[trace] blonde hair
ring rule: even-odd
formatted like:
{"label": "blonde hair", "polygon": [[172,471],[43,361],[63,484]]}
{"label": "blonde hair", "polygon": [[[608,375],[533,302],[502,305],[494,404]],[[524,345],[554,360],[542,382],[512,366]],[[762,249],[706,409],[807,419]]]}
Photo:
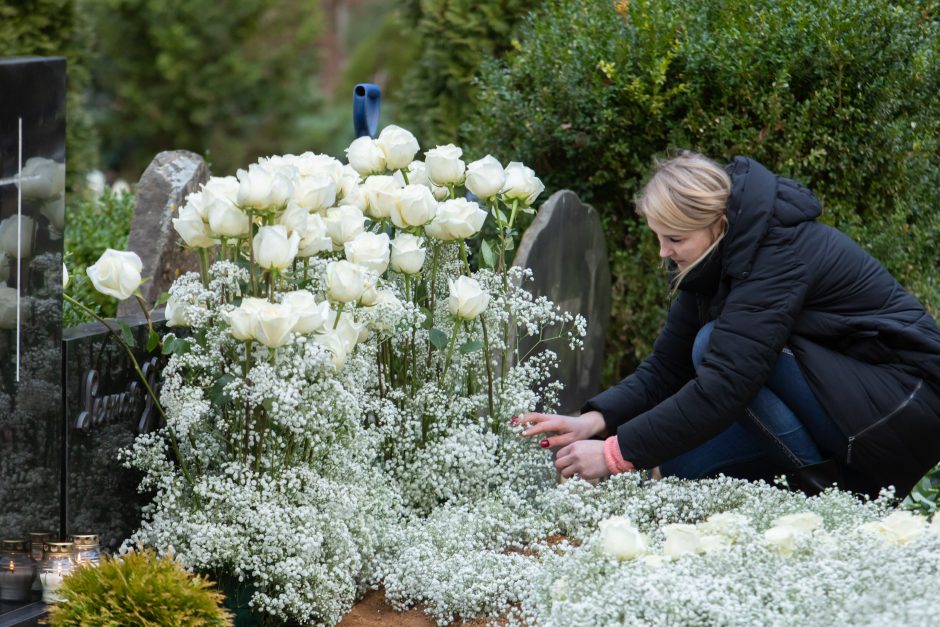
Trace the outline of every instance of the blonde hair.
{"label": "blonde hair", "polygon": [[[683,151],[679,155],[664,161],[657,160],[652,176],[636,200],[636,211],[641,217],[654,219],[670,229],[681,232],[691,232],[711,227],[719,221],[725,219],[728,200],[731,192],[731,178],[722,167],[700,154],[690,151]],[[673,291],[677,290],[682,280],[719,245],[727,230],[726,219],[722,232],[702,255],[679,273],[675,280]]]}

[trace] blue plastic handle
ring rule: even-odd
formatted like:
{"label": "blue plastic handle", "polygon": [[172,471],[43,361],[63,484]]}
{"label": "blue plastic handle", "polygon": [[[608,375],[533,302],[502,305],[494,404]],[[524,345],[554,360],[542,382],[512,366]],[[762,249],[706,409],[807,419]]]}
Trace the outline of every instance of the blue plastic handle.
{"label": "blue plastic handle", "polygon": [[353,105],[353,122],[356,139],[366,135],[374,138],[377,134],[381,100],[381,90],[377,85],[370,83],[361,83],[354,86]]}

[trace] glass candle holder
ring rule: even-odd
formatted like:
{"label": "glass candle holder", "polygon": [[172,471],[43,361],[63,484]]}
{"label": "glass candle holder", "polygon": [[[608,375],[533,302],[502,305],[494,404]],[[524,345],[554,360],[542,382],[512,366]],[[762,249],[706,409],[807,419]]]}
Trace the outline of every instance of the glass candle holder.
{"label": "glass candle holder", "polygon": [[93,534],[87,534],[83,535],[72,535],[72,541],[74,545],[73,556],[75,565],[90,564],[97,566],[100,561],[100,550],[98,536]]}
{"label": "glass candle holder", "polygon": [[1,540],[0,545],[0,600],[16,602],[28,601],[33,581],[36,575],[36,566],[27,552],[27,543],[22,540]]}
{"label": "glass candle holder", "polygon": [[47,603],[64,601],[64,599],[57,595],[57,591],[65,577],[72,572],[74,565],[72,557],[74,546],[72,542],[45,542],[44,547],[44,556],[39,569],[39,575],[43,588],[43,601]]}
{"label": "glass candle holder", "polygon": [[[43,557],[43,547],[44,543],[52,539],[54,535],[50,532],[29,532],[29,542],[30,556],[34,563],[35,568],[38,576],[39,570],[39,565]],[[41,592],[42,588],[41,580],[37,576],[34,580],[32,586],[32,591]]]}

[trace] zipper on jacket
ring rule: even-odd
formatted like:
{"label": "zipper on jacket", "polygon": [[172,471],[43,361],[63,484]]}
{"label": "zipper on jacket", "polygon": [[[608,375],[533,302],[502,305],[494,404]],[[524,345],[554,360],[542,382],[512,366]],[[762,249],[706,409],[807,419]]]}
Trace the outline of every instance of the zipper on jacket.
{"label": "zipper on jacket", "polygon": [[907,398],[903,401],[892,411],[877,421],[856,434],[848,438],[848,443],[846,461],[846,465],[851,465],[852,449],[853,443],[856,438],[863,435],[868,431],[880,425],[894,416],[906,407],[910,403],[921,388],[923,384],[923,380],[921,379]]}

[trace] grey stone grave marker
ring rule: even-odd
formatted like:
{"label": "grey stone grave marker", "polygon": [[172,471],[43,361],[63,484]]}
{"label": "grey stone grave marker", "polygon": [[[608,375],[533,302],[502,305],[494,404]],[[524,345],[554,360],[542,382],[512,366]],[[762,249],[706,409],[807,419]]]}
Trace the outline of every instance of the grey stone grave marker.
{"label": "grey stone grave marker", "polygon": [[[153,278],[140,287],[147,303],[154,303],[161,293],[167,290],[179,274],[198,269],[198,257],[195,252],[186,250],[179,246],[180,238],[173,228],[172,220],[191,192],[197,191],[209,178],[208,166],[198,154],[183,150],[160,152],[144,172],[138,184],[135,213],[128,242],[128,249],[139,254],[143,264],[142,276]],[[136,315],[141,310],[133,298],[119,304],[118,316]]]}
{"label": "grey stone grave marker", "polygon": [[[585,401],[598,392],[611,306],[611,280],[605,239],[599,216],[596,210],[580,201],[576,194],[568,190],[561,190],[552,195],[540,208],[535,219],[523,235],[513,265],[533,269],[534,280],[526,286],[536,297],[544,295],[565,311],[586,317],[588,331],[583,350],[573,350],[560,340],[549,347],[559,355],[560,361],[557,377],[565,386],[560,396],[559,413],[577,413]],[[520,341],[523,353],[533,344],[524,338]]]}

